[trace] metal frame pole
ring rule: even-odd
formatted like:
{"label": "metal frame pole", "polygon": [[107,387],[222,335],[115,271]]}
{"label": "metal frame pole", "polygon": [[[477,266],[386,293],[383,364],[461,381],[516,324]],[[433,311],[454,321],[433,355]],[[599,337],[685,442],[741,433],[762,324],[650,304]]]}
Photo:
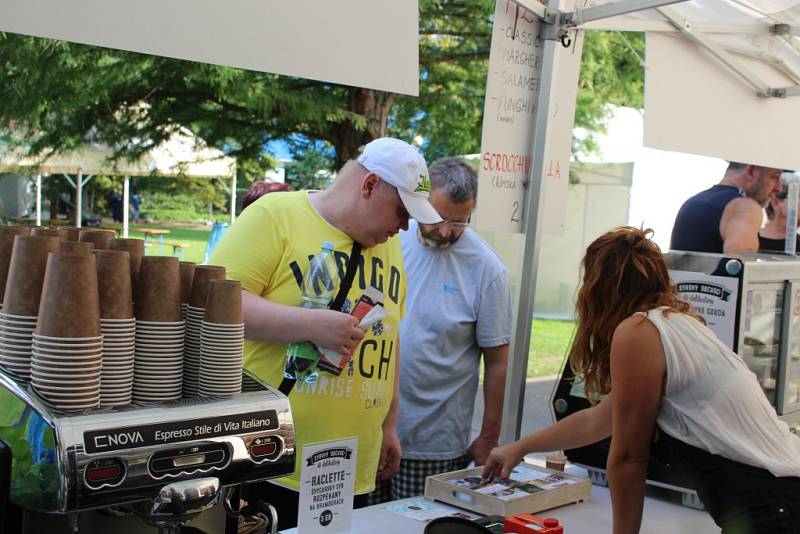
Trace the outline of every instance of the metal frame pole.
{"label": "metal frame pole", "polygon": [[41,227],[41,219],[42,197],[42,174],[37,174],[35,182],[36,194],[36,202],[35,206],[36,212],[36,225]]}
{"label": "metal frame pole", "polygon": [[613,17],[649,9],[656,8],[686,1],[687,0],[625,0],[617,2],[608,3],[581,9],[581,8],[576,9],[573,15],[573,22],[578,25],[586,22]]}
{"label": "metal frame pole", "polygon": [[82,168],[78,168],[77,178],[76,183],[77,192],[76,193],[76,220],[75,224],[77,228],[82,228],[82,205],[83,183],[83,172]]}
{"label": "metal frame pole", "polygon": [[[537,112],[533,138],[532,155],[532,163],[528,178],[528,185],[524,216],[525,236],[520,285],[520,292],[515,323],[510,348],[511,357],[508,370],[500,442],[506,443],[516,440],[520,436],[528,358],[530,344],[535,292],[539,258],[543,213],[542,206],[544,189],[542,180],[545,172],[546,135],[550,111],[552,77],[554,77],[557,48],[562,45],[559,41],[545,40],[540,78],[540,89],[537,101]],[[550,0],[549,4],[551,8],[558,8],[558,0]]]}
{"label": "metal frame pole", "polygon": [[123,191],[123,230],[122,235],[125,239],[128,237],[129,223],[130,179],[130,177],[126,175],[124,178]]}
{"label": "metal frame pole", "polygon": [[237,194],[236,190],[237,184],[237,177],[236,172],[234,172],[231,179],[230,202],[230,221],[232,225],[235,221],[236,217],[236,211]]}

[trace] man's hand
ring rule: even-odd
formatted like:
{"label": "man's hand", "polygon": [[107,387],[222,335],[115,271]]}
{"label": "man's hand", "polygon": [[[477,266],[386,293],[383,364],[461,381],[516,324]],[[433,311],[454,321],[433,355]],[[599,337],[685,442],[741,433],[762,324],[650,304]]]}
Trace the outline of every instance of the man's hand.
{"label": "man's hand", "polygon": [[319,347],[335,351],[340,354],[345,354],[354,349],[364,336],[364,332],[356,326],[359,321],[356,317],[334,310],[313,310],[313,319],[308,325],[309,340]]}
{"label": "man's hand", "polygon": [[384,428],[378,468],[378,477],[382,480],[386,480],[394,476],[399,470],[402,452],[398,436],[395,429],[390,429]]}
{"label": "man's hand", "polygon": [[520,463],[524,454],[520,451],[519,441],[500,447],[494,448],[490,453],[485,464],[482,474],[484,479],[507,479],[515,466]]}
{"label": "man's hand", "polygon": [[492,438],[486,437],[478,436],[470,445],[467,451],[467,456],[474,461],[477,466],[483,465],[485,464],[491,450],[499,445],[497,437]]}

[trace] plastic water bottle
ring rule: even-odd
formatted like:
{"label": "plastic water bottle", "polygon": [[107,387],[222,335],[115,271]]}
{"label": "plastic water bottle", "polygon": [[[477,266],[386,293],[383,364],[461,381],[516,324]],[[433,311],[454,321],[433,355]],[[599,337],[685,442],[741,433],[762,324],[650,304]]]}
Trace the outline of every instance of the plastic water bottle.
{"label": "plastic water bottle", "polygon": [[[326,309],[338,292],[340,281],[339,273],[333,253],[334,249],[333,244],[327,241],[322,244],[321,251],[310,263],[308,268],[303,277],[302,292],[302,307],[314,309]],[[284,374],[285,377],[312,383],[316,382],[319,374],[317,363],[320,357],[320,351],[314,344],[309,341],[291,343],[287,349]]]}

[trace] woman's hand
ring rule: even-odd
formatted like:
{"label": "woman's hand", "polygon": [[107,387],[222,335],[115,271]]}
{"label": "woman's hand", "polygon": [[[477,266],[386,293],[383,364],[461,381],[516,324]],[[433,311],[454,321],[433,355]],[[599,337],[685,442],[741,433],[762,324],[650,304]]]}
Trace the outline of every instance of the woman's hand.
{"label": "woman's hand", "polygon": [[485,479],[507,479],[515,466],[520,463],[524,455],[519,446],[519,440],[504,446],[494,448],[490,452],[483,470],[482,477]]}

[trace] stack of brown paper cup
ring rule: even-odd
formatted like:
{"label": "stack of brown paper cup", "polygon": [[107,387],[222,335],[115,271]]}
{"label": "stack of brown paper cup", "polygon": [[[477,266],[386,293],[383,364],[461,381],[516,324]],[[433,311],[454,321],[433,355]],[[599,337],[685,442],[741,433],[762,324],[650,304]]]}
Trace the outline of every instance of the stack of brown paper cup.
{"label": "stack of brown paper cup", "polygon": [[43,283],[49,253],[58,251],[59,241],[58,237],[40,236],[26,236],[22,235],[15,238],[10,262],[3,303],[3,310],[8,313],[20,316],[37,316]]}
{"label": "stack of brown paper cup", "polygon": [[134,319],[130,273],[130,262],[128,252],[113,250],[95,250],[100,306],[101,319]]}
{"label": "stack of brown paper cup", "polygon": [[191,290],[188,303],[183,307],[186,321],[186,331],[184,353],[184,362],[185,368],[183,393],[185,397],[190,398],[197,397],[199,393],[199,376],[201,357],[202,324],[204,317],[209,285],[212,280],[225,280],[225,267],[209,265],[200,265],[195,267],[192,282]]}
{"label": "stack of brown paper cup", "polygon": [[35,329],[49,252],[58,250],[59,237],[19,235],[14,238],[8,273],[3,310],[0,314],[0,364],[23,384],[27,384],[30,380],[33,333]]}
{"label": "stack of brown paper cup", "polygon": [[225,268],[221,266],[207,265],[199,265],[195,267],[189,304],[197,309],[203,309],[206,303],[208,291],[208,287],[211,280],[225,279]]}
{"label": "stack of brown paper cup", "polygon": [[181,290],[181,298],[183,318],[185,319],[186,310],[186,306],[188,306],[191,295],[193,279],[196,266],[194,262],[181,261],[180,264]]}
{"label": "stack of brown paper cup", "polygon": [[[30,227],[22,226],[0,226],[0,300],[3,300],[11,257],[14,239],[18,235],[30,235]],[[0,310],[3,304],[0,302]]]}
{"label": "stack of brown paper cup", "polygon": [[49,254],[42,292],[38,319],[33,338],[31,369],[31,384],[49,406],[61,412],[77,412],[99,405],[100,379],[102,364],[102,340],[96,266],[95,258],[92,254],[54,252]]}
{"label": "stack of brown paper cup", "polygon": [[141,261],[145,254],[144,241],[140,239],[128,238],[118,238],[110,240],[108,248],[112,250],[123,250],[129,252],[130,262],[131,285],[134,298],[135,300],[137,283],[141,266]]}
{"label": "stack of brown paper cup", "polygon": [[95,252],[97,264],[101,320],[101,326],[103,334],[103,364],[100,388],[100,406],[117,406],[129,404],[132,398],[135,352],[135,322],[131,292],[130,261],[128,252],[116,250],[100,250]]}
{"label": "stack of brown paper cup", "polygon": [[82,229],[80,232],[79,241],[86,242],[92,242],[97,250],[103,249],[107,249],[110,241],[116,237],[116,233],[114,230],[100,229]]}
{"label": "stack of brown paper cup", "polygon": [[78,338],[97,337],[101,335],[97,272],[95,257],[87,254],[54,252],[49,254],[41,298],[36,329],[37,334],[62,338]]}
{"label": "stack of brown paper cup", "polygon": [[244,339],[244,330],[240,282],[229,280],[213,280],[209,284],[204,320],[201,326],[201,360],[199,376],[199,397],[221,397],[234,395],[241,392],[242,380],[242,362]]}
{"label": "stack of brown paper cup", "polygon": [[180,399],[182,388],[184,338],[184,322],[181,318],[180,279],[179,261],[177,257],[146,256],[142,259],[135,302],[136,321],[133,402],[140,404],[147,404],[171,401]]}
{"label": "stack of brown paper cup", "polygon": [[158,256],[146,256],[142,259],[140,273],[136,291],[135,304],[135,313],[137,320],[156,322],[177,322],[181,320],[180,282],[179,263],[178,257]]}

